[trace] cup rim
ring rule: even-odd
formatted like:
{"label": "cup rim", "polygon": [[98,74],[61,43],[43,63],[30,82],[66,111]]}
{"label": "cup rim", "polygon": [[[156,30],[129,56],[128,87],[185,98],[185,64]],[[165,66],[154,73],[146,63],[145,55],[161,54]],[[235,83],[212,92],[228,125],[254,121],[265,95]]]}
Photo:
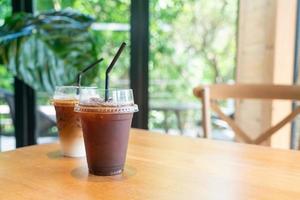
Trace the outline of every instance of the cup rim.
{"label": "cup rim", "polygon": [[78,113],[89,113],[108,114],[125,114],[134,113],[139,111],[138,106],[137,104],[121,106],[117,107],[113,107],[97,106],[89,106],[77,104],[75,104],[74,111]]}

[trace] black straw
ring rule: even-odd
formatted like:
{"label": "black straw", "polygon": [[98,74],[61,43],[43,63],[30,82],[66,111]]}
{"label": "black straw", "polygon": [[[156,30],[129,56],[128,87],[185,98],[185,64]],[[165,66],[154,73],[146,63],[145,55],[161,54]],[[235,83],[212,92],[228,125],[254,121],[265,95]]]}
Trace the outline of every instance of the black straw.
{"label": "black straw", "polygon": [[81,84],[81,78],[84,73],[92,68],[97,64],[103,61],[103,58],[100,58],[100,59],[89,65],[79,72],[77,75],[76,82],[78,87],[79,86],[80,88]]}
{"label": "black straw", "polygon": [[[94,62],[86,67],[77,74],[76,81],[77,86],[80,87],[81,85],[81,79],[83,74],[95,66],[99,63],[103,61],[103,58],[100,58],[100,59]],[[79,87],[77,90],[77,94],[79,94]]]}
{"label": "black straw", "polygon": [[106,71],[105,84],[105,101],[109,100],[108,99],[109,93],[108,89],[109,87],[109,74],[112,69],[114,66],[119,57],[126,45],[126,44],[127,43],[123,42],[117,52],[112,61],[108,67]]}

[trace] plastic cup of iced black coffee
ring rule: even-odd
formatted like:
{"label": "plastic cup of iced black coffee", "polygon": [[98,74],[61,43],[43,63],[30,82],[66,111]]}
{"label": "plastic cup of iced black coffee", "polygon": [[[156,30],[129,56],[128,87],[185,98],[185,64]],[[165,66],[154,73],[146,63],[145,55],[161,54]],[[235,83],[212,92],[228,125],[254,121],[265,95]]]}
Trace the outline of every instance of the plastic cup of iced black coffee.
{"label": "plastic cup of iced black coffee", "polygon": [[52,103],[54,106],[56,111],[57,127],[58,127],[59,141],[61,146],[61,150],[63,155],[69,157],[85,157],[85,151],[82,131],[79,117],[78,113],[74,112],[74,107],[79,101],[79,96],[78,92],[79,88],[78,86],[58,86],[55,90],[54,97],[53,95]]}
{"label": "plastic cup of iced black coffee", "polygon": [[[90,173],[96,175],[108,176],[120,174],[123,171],[125,162],[129,136],[133,113],[138,111],[138,106],[134,102],[132,89],[109,89],[109,90],[90,88],[82,88],[80,91],[80,95],[79,104],[75,106],[75,111],[79,114],[81,121],[83,133],[86,152],[86,156],[89,170]],[[107,97],[105,102],[105,92]]]}

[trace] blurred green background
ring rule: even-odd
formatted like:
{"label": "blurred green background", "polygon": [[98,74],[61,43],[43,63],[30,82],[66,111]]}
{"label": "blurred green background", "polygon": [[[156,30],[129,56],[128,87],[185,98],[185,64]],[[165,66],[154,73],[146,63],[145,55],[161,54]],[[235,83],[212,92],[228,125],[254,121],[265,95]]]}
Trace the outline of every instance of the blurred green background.
{"label": "blurred green background", "polygon": [[[150,44],[149,67],[149,78],[150,82],[149,89],[150,98],[149,129],[164,130],[167,125],[169,129],[178,129],[178,120],[173,108],[183,107],[181,114],[181,122],[184,129],[190,130],[199,128],[200,112],[196,105],[197,101],[192,95],[192,88],[198,84],[209,83],[233,82],[236,63],[236,41],[238,0],[150,0]],[[92,33],[97,45],[98,55],[106,59],[102,66],[107,66],[120,44],[125,40],[130,46],[130,0],[116,0],[112,1],[100,0],[36,0],[34,6],[35,14],[45,11],[66,9],[70,8],[92,16],[96,19],[96,23],[92,26]],[[120,58],[112,74],[111,81],[111,87],[129,87],[130,48],[128,47],[125,52]],[[13,77],[4,66],[0,66],[0,87],[13,91]],[[5,17],[11,15],[11,9],[10,0],[0,0],[0,25]],[[47,104],[51,95],[38,91],[38,104]],[[103,86],[104,80],[104,71],[100,69],[99,73],[94,81],[94,85]],[[159,109],[167,106],[166,111]],[[185,110],[184,105],[190,105]]]}

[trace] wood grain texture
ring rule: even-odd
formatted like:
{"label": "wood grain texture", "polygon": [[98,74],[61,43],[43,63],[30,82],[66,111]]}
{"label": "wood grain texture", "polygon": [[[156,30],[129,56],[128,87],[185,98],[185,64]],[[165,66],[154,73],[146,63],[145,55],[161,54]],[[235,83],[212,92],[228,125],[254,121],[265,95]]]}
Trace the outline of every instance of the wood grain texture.
{"label": "wood grain texture", "polygon": [[195,96],[202,97],[202,93],[204,89],[209,88],[210,96],[211,100],[212,99],[218,100],[231,98],[238,99],[265,99],[296,100],[300,100],[300,85],[285,85],[263,84],[231,84],[233,85],[227,84],[214,84],[212,85],[201,86],[195,87],[193,91]]}
{"label": "wood grain texture", "polygon": [[112,177],[99,177],[88,175],[85,159],[76,159],[61,157],[58,151],[60,147],[56,144],[42,145],[23,148],[0,154],[0,199],[11,200],[58,199],[62,200],[71,199],[98,199],[113,200],[118,199],[126,200],[131,199],[154,200],[211,199],[228,199],[232,200],[251,199],[281,199],[300,199],[300,152],[284,150],[279,150],[258,146],[221,142],[203,139],[195,139],[176,136],[161,135],[140,130],[132,129],[125,171],[123,175]]}

